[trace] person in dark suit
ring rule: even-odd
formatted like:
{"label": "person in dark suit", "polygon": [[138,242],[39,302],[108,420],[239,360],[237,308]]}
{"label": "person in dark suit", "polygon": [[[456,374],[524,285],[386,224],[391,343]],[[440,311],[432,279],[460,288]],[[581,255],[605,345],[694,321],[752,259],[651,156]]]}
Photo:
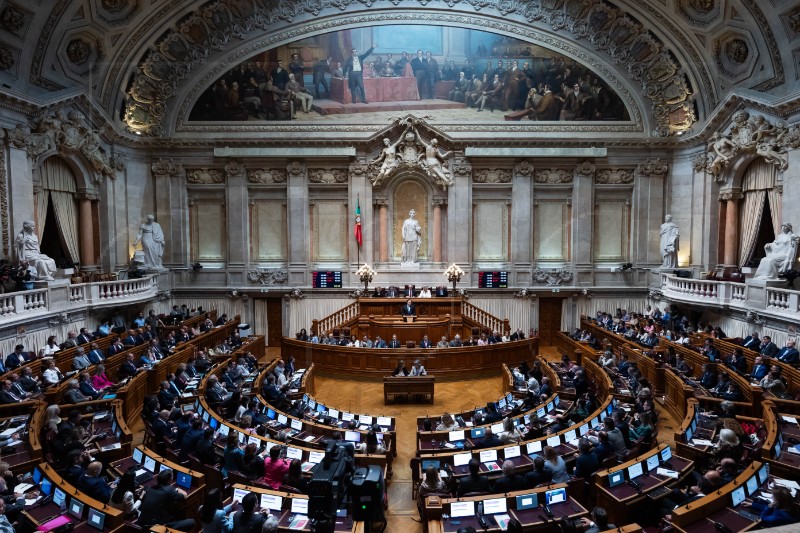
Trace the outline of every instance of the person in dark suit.
{"label": "person in dark suit", "polygon": [[218,463],[220,458],[215,452],[214,437],[214,430],[209,427],[204,430],[203,436],[197,443],[194,454],[204,465],[214,465]]}
{"label": "person in dark suit", "polygon": [[504,494],[513,491],[522,490],[524,486],[524,478],[516,473],[516,469],[513,461],[507,460],[502,463],[502,469],[503,475],[495,481],[492,490],[495,493],[500,493]]}
{"label": "person in dark suit", "polygon": [[17,383],[22,387],[24,391],[34,394],[41,392],[40,383],[33,375],[32,371],[30,367],[24,367],[21,371],[21,375]]}
{"label": "person in dark suit", "polygon": [[759,347],[759,351],[760,355],[768,357],[772,357],[777,354],[779,350],[776,344],[772,342],[768,335],[763,336],[761,345]]}
{"label": "person in dark suit", "polygon": [[464,477],[459,481],[457,491],[457,496],[461,497],[469,493],[479,492],[486,493],[490,492],[490,483],[488,478],[479,474],[480,468],[480,463],[476,458],[471,458],[468,465],[469,471],[469,475]]}
{"label": "person in dark suit", "polygon": [[5,366],[7,370],[13,370],[17,368],[26,362],[25,357],[23,353],[24,347],[23,345],[17,345],[12,353],[8,355],[5,362]]}
{"label": "person in dark suit", "polygon": [[313,76],[312,81],[317,98],[321,98],[319,88],[320,85],[325,89],[325,98],[330,98],[330,90],[325,75],[331,73],[331,67],[332,57],[328,56],[328,57],[317,62],[313,66]]}
{"label": "person in dark suit", "polygon": [[620,358],[620,362],[618,363],[617,368],[618,372],[623,375],[626,375],[629,364],[627,355],[623,354],[622,354]]}
{"label": "person in dark suit", "polygon": [[408,299],[405,305],[401,307],[401,316],[416,316],[416,309],[411,299]]}
{"label": "person in dark suit", "polygon": [[139,525],[146,528],[156,524],[162,524],[172,529],[188,532],[192,530],[195,524],[193,519],[181,519],[185,511],[186,492],[172,485],[173,481],[173,471],[167,467],[158,472],[156,486],[147,489],[142,499],[140,509]]}
{"label": "person in dark suit", "polygon": [[109,347],[107,351],[109,357],[116,354],[121,352],[127,349],[120,339],[116,339]]}
{"label": "person in dark suit", "polygon": [[390,348],[400,348],[401,344],[396,335],[392,334],[392,338],[388,344],[389,349]]}
{"label": "person in dark suit", "polygon": [[410,372],[405,366],[405,364],[404,360],[400,360],[397,366],[392,373],[392,376],[408,376]]}
{"label": "person in dark suit", "polygon": [[753,331],[752,335],[747,336],[744,340],[742,344],[743,347],[753,350],[758,351],[760,346],[761,342],[757,333]]}
{"label": "person in dark suit", "polygon": [[78,478],[77,488],[84,493],[93,498],[104,503],[108,503],[112,494],[112,490],[106,482],[100,475],[102,468],[102,463],[95,461],[88,465],[85,473]]}
{"label": "person in dark suit", "polygon": [[376,338],[373,344],[374,349],[375,348],[387,348],[387,344],[385,340],[381,339],[380,336],[376,336]]}
{"label": "person in dark suit", "polygon": [[797,363],[800,358],[800,353],[795,347],[795,341],[788,341],[785,347],[781,348],[781,349],[775,356],[778,360],[786,363],[791,364]]}
{"label": "person in dark suit", "polygon": [[367,50],[364,54],[358,55],[357,49],[352,48],[352,56],[345,61],[343,72],[348,79],[348,86],[351,92],[352,104],[356,103],[357,94],[360,94],[363,103],[367,104],[369,103],[366,98],[363,80],[364,61],[373,51],[378,46],[374,44],[371,48]]}
{"label": "person in dark suit", "polygon": [[162,381],[159,392],[157,394],[157,398],[159,403],[160,409],[170,410],[174,407],[176,398],[170,391],[170,386],[169,381],[165,380],[166,381]]}
{"label": "person in dark suit", "polygon": [[137,345],[137,336],[135,330],[129,329],[127,335],[122,342],[126,347],[131,347]]}
{"label": "person in dark suit", "polygon": [[549,483],[552,478],[552,473],[544,469],[545,461],[541,456],[536,456],[533,460],[533,469],[526,474],[523,481],[525,488],[533,488],[542,484]]}
{"label": "person in dark suit", "polygon": [[630,449],[632,448],[629,432],[630,434],[630,427],[626,419],[624,411],[618,409],[613,412],[612,417],[615,427],[621,432],[625,448]]}
{"label": "person in dark suit", "polygon": [[89,373],[87,372],[82,372],[79,376],[79,391],[85,396],[94,400],[98,399],[103,393],[102,391],[98,390],[92,385]]}
{"label": "person in dark suit", "polygon": [[764,364],[762,357],[756,357],[754,361],[753,371],[751,373],[751,378],[759,380],[768,374],[769,370],[768,365]]}
{"label": "person in dark suit", "polygon": [[609,441],[608,434],[606,431],[600,431],[597,436],[598,436],[598,441],[594,448],[594,452],[598,459],[602,463],[606,459],[612,455],[613,449]]}
{"label": "person in dark suit", "polygon": [[136,375],[140,370],[136,364],[132,353],[128,353],[126,359],[120,366],[118,370],[118,374],[122,377],[132,377]]}
{"label": "person in dark suit", "polygon": [[431,348],[432,344],[427,335],[425,335],[421,341],[420,344],[420,348]]}
{"label": "person in dark suit", "polygon": [[70,404],[75,404],[88,401],[91,399],[82,393],[79,388],[79,382],[76,380],[71,380],[69,384],[67,392],[63,395],[63,402]]}
{"label": "person in dark suit", "polygon": [[722,480],[720,475],[716,470],[712,469],[707,472],[699,481],[696,485],[689,487],[686,492],[675,489],[660,501],[659,510],[659,515],[663,517],[670,513],[676,508],[690,503],[699,499],[708,494],[711,494],[722,485]]}
{"label": "person in dark suit", "polygon": [[174,426],[169,420],[170,415],[170,411],[165,409],[159,412],[159,416],[154,419],[152,423],[151,428],[156,438],[156,442],[161,443],[166,435],[171,434]]}
{"label": "person in dark suit", "polygon": [[495,447],[503,445],[503,441],[488,428],[486,430],[485,436],[479,440],[476,441],[474,445],[474,449],[486,449]]}
{"label": "person in dark suit", "polygon": [[22,402],[24,398],[22,398],[16,394],[11,390],[12,384],[9,380],[5,379],[0,384],[0,404],[10,404]]}
{"label": "person in dark suit", "polygon": [[91,342],[95,337],[89,332],[87,328],[81,328],[80,333],[77,338],[78,344],[85,344]]}
{"label": "person in dark suit", "polygon": [[97,364],[104,360],[105,357],[102,351],[99,347],[98,344],[93,342],[90,346],[90,351],[86,355],[89,360],[92,364]]}
{"label": "person in dark suit", "polygon": [[600,461],[592,449],[589,439],[581,438],[578,447],[580,452],[576,459],[573,476],[583,478],[588,480],[592,478],[593,474],[600,468]]}
{"label": "person in dark suit", "polygon": [[703,365],[703,373],[700,380],[701,385],[707,389],[714,388],[717,384],[718,379],[718,375],[715,369],[708,365]]}

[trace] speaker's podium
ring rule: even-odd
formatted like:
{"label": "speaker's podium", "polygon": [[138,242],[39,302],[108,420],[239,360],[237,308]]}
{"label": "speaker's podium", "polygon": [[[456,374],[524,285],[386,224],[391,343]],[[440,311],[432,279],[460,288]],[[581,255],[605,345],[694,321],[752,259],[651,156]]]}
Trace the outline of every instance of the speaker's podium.
{"label": "speaker's podium", "polygon": [[416,315],[405,315],[401,318],[403,318],[403,322],[408,323],[412,323],[416,321],[417,319]]}
{"label": "speaker's podium", "polygon": [[435,377],[431,375],[424,376],[384,376],[384,397],[385,405],[399,401],[404,401],[407,403],[434,403],[434,389]]}

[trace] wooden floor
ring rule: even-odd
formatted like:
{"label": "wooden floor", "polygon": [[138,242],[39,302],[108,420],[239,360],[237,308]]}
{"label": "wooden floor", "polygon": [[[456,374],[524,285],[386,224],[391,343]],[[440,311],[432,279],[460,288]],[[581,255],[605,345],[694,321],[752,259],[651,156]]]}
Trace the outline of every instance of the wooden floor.
{"label": "wooden floor", "polygon": [[[471,409],[497,398],[503,393],[501,376],[457,382],[445,382],[435,384],[435,405],[384,405],[382,383],[354,381],[318,376],[315,380],[315,398],[327,405],[344,411],[397,417],[398,454],[394,461],[394,476],[389,485],[389,509],[387,513],[388,531],[399,531],[411,533],[422,532],[415,501],[411,499],[411,472],[409,466],[410,460],[415,454],[416,417],[426,415],[436,415],[445,412],[456,412]],[[659,442],[671,442],[674,431],[679,425],[667,414],[665,409],[659,409]],[[560,356],[554,347],[543,347],[539,349],[545,358],[556,361]]]}

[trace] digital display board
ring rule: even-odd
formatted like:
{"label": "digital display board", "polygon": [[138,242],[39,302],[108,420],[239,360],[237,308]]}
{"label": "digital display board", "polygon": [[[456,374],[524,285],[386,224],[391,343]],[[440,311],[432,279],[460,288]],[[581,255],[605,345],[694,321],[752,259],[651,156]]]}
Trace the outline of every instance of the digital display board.
{"label": "digital display board", "polygon": [[483,271],[478,273],[478,284],[479,288],[508,288],[508,272],[504,271]]}
{"label": "digital display board", "polygon": [[342,288],[342,275],[341,271],[313,271],[312,274],[313,283],[312,284],[313,288]]}

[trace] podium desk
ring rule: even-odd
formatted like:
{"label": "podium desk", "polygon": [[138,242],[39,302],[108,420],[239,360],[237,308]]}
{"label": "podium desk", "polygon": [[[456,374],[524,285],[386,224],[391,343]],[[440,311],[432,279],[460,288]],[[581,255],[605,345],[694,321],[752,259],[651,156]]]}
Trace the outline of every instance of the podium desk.
{"label": "podium desk", "polygon": [[386,404],[402,399],[409,403],[418,400],[422,403],[434,403],[434,389],[435,377],[430,375],[425,376],[388,376],[384,377],[384,400]]}

